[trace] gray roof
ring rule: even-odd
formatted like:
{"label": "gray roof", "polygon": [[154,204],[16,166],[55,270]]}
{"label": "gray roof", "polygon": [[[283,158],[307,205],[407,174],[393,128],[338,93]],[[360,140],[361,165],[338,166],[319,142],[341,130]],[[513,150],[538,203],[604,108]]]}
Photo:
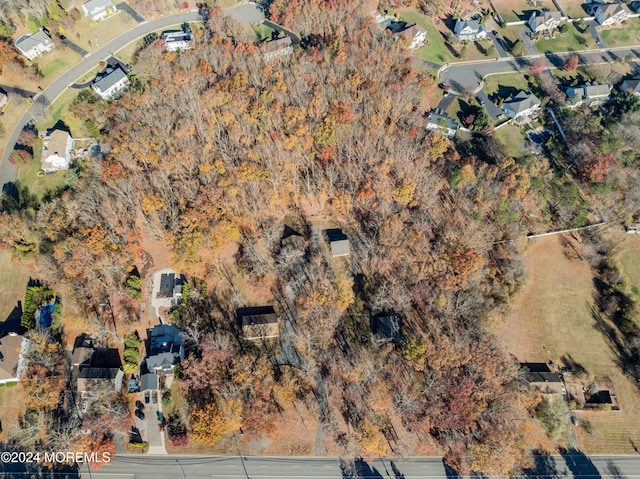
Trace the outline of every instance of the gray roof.
{"label": "gray roof", "polygon": [[187,32],[183,31],[169,31],[163,33],[163,38],[165,43],[189,41],[193,41],[193,33],[188,31]]}
{"label": "gray roof", "polygon": [[109,68],[102,73],[97,76],[94,82],[94,87],[98,89],[103,93],[123,79],[127,77],[127,75],[118,64],[114,69]]}
{"label": "gray roof", "polygon": [[478,20],[466,20],[458,19],[455,25],[454,30],[454,34],[460,34],[461,31],[469,27],[472,31],[472,34],[476,34],[480,32],[485,30],[485,26],[482,24],[480,24]]}
{"label": "gray roof", "polygon": [[146,364],[149,369],[166,368],[175,364],[184,358],[184,340],[181,332],[175,325],[163,324],[148,330],[147,353]]}
{"label": "gray roof", "polygon": [[635,93],[640,93],[640,78],[633,78],[624,81],[621,86],[622,91],[631,91]]}
{"label": "gray roof", "polygon": [[158,375],[154,373],[148,373],[141,376],[141,391],[152,390],[157,390],[159,386]]}
{"label": "gray roof", "polygon": [[623,11],[629,13],[631,13],[626,5],[622,3],[606,3],[598,5],[595,9],[594,14],[598,11],[602,13],[604,21],[605,20]]}
{"label": "gray roof", "polygon": [[450,117],[442,110],[436,107],[429,115],[429,123],[433,124],[437,124],[438,126],[445,127],[449,129],[457,130],[459,126],[458,121]]}
{"label": "gray roof", "polygon": [[559,374],[551,372],[547,364],[545,363],[521,363],[520,366],[524,371],[528,382],[533,383],[547,382],[550,383],[561,383],[562,379]]}
{"label": "gray roof", "polygon": [[524,111],[541,103],[539,99],[533,94],[520,91],[517,95],[504,101],[503,105],[503,109],[508,107],[511,111],[515,113],[516,115]]}
{"label": "gray roof", "polygon": [[49,35],[41,29],[33,34],[31,35],[24,35],[17,40],[15,44],[18,48],[24,52],[26,52],[30,50],[34,47],[41,44],[46,44],[51,43],[51,39]]}
{"label": "gray roof", "polygon": [[585,84],[567,88],[567,97],[577,100],[588,99],[600,97],[609,97],[612,86],[608,84],[593,84],[587,83]]}
{"label": "gray roof", "polygon": [[534,24],[534,28],[538,28],[538,27],[547,23],[548,21],[553,20],[560,22],[562,19],[562,14],[557,11],[545,11],[547,12],[538,13],[536,12],[532,13],[532,16]]}

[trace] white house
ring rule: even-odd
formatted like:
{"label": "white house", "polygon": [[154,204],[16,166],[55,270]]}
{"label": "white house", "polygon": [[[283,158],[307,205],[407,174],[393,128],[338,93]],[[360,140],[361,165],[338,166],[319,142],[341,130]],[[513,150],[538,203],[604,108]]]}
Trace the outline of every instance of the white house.
{"label": "white house", "polygon": [[454,27],[454,33],[457,37],[458,41],[466,41],[487,38],[487,33],[484,25],[480,24],[478,20],[466,20],[458,19]]}
{"label": "white house", "polygon": [[71,151],[73,147],[73,138],[65,131],[56,129],[48,133],[44,138],[42,153],[41,158],[42,170],[46,173],[50,173],[68,169],[70,164],[71,155]]}
{"label": "white house", "polygon": [[179,31],[175,32],[163,32],[163,38],[166,51],[173,52],[180,50],[180,51],[184,51],[192,48],[192,43],[194,39],[193,33],[188,31]]}
{"label": "white house", "polygon": [[523,118],[529,116],[539,109],[541,104],[540,100],[536,96],[531,93],[527,93],[521,90],[517,95],[508,99],[503,102],[503,110],[508,117],[514,119]]}
{"label": "white house", "polygon": [[30,60],[33,60],[37,57],[49,51],[53,48],[53,43],[49,35],[41,29],[32,35],[23,35],[15,43],[16,48],[25,56]]}
{"label": "white house", "polygon": [[292,41],[290,37],[286,36],[285,37],[272,40],[264,42],[260,46],[264,60],[266,61],[293,53]]}
{"label": "white house", "polygon": [[543,12],[541,13],[533,12],[528,22],[530,29],[535,33],[552,31],[558,28],[564,19],[560,12],[554,11],[556,12]]}
{"label": "white house", "polygon": [[600,25],[605,26],[624,22],[630,17],[631,13],[628,7],[623,3],[606,3],[598,5],[594,8],[594,15],[595,19]]}
{"label": "white house", "polygon": [[10,333],[0,339],[0,384],[4,384],[19,381],[24,373],[25,365],[23,353],[26,353],[29,343],[28,339],[15,333]]}
{"label": "white house", "polygon": [[421,46],[425,43],[426,39],[426,30],[415,24],[411,24],[413,25],[408,26],[394,35],[395,40],[402,38],[409,42],[409,49],[413,49],[417,48]]}
{"label": "white house", "polygon": [[85,16],[91,18],[92,21],[98,21],[102,20],[106,18],[112,14],[116,13],[117,9],[115,5],[112,0],[90,0],[83,4],[82,7]]}
{"label": "white house", "polygon": [[566,92],[567,98],[567,102],[570,106],[575,108],[584,104],[591,106],[595,106],[601,104],[609,99],[612,88],[612,85],[608,84],[597,84],[585,83],[585,84],[567,88]]}
{"label": "white house", "polygon": [[110,67],[98,75],[91,86],[99,96],[104,99],[110,99],[115,97],[122,93],[129,83],[127,75],[120,65],[118,65],[114,68]]}
{"label": "white house", "polygon": [[6,105],[8,101],[8,97],[6,92],[1,88],[0,89],[0,109],[1,109]]}
{"label": "white house", "polygon": [[439,132],[446,136],[447,138],[451,139],[454,137],[459,126],[458,122],[454,119],[448,116],[445,112],[438,108],[436,108],[430,113],[426,127],[427,130]]}

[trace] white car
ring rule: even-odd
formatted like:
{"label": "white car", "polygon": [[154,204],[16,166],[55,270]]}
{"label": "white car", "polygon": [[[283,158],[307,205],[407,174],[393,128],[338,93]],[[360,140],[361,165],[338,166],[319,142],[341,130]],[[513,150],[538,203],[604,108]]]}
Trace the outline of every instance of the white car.
{"label": "white car", "polygon": [[87,411],[88,407],[88,401],[84,399],[81,405],[81,411],[84,415]]}

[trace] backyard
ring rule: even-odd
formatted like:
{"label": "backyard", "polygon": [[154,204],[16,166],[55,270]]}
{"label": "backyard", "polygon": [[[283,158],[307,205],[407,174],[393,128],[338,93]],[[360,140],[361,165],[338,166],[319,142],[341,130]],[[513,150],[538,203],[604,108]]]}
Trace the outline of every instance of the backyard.
{"label": "backyard", "polygon": [[525,91],[529,90],[529,84],[528,82],[521,73],[510,73],[506,74],[499,74],[487,76],[484,79],[483,91],[491,98],[497,96],[504,99],[516,94],[520,91],[524,90]]}
{"label": "backyard", "polygon": [[502,126],[495,131],[495,137],[502,145],[506,156],[513,158],[519,158],[526,155],[527,151],[525,147],[525,138],[523,129],[513,124],[507,124],[509,125]]}
{"label": "backyard", "polygon": [[555,236],[527,240],[524,256],[527,278],[526,283],[514,299],[511,310],[499,334],[505,348],[521,362],[547,362],[551,360],[557,364],[570,362],[577,363],[585,369],[590,377],[609,377],[615,386],[622,410],[614,412],[579,412],[581,422],[587,420],[594,426],[591,435],[582,428],[575,428],[580,447],[587,453],[634,453],[632,443],[640,444],[640,393],[630,377],[623,375],[616,363],[616,356],[603,336],[594,326],[593,312],[595,291],[591,266],[586,260],[579,259],[576,253],[581,251],[581,245],[570,236]]}
{"label": "backyard", "polygon": [[494,0],[494,4],[497,9],[505,21],[506,22],[527,21],[530,17],[532,12],[545,10],[552,11],[558,11],[552,0]]}
{"label": "backyard", "polygon": [[588,2],[578,2],[574,0],[557,0],[560,7],[568,17],[573,19],[586,17],[588,16],[582,5]]}
{"label": "backyard", "polygon": [[640,44],[640,18],[631,18],[626,23],[621,26],[608,28],[601,31],[601,36],[608,47],[614,47]]}

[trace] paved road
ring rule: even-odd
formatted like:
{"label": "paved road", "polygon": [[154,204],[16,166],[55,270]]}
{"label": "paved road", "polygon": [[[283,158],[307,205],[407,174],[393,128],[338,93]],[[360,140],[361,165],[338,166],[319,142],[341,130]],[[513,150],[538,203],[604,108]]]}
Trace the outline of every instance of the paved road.
{"label": "paved road", "polygon": [[77,53],[82,57],[84,58],[85,56],[89,55],[89,52],[85,50],[78,45],[71,41],[65,36],[60,36],[60,40],[62,43],[73,51]]}
{"label": "paved road", "polygon": [[226,14],[230,17],[240,22],[252,25],[257,25],[262,23],[265,19],[263,12],[256,4],[249,3],[245,4],[241,4],[226,11]]}
{"label": "paved road", "polygon": [[[444,69],[441,73],[441,82],[448,85],[455,91],[460,92],[466,89],[473,91],[478,89],[482,78],[488,74],[511,73],[527,68],[530,62],[536,59],[545,58],[550,62],[552,66],[560,68],[568,58],[576,54],[576,51],[557,54],[553,53],[533,55],[518,58],[498,61],[492,60],[454,64]],[[629,54],[636,58],[640,58],[640,49],[637,45],[633,47],[622,47],[603,50],[594,50],[578,52],[580,64],[590,64],[613,60],[617,57],[624,58]]]}
{"label": "paved road", "polygon": [[[221,456],[159,456],[123,455],[115,457],[112,463],[103,467],[100,471],[89,474],[85,465],[81,466],[79,476],[65,476],[98,479],[240,479],[249,477],[253,479],[341,479],[348,478],[389,479],[399,478],[408,479],[461,478],[453,471],[444,467],[442,458],[432,457],[404,459],[378,458],[371,461],[360,460],[349,468],[342,467],[337,457],[291,457]],[[575,478],[587,479],[628,478],[640,476],[640,456],[586,456],[579,454],[560,456],[536,456],[534,467],[526,471],[522,478],[568,479]],[[27,478],[25,468],[4,466],[0,477]]]}
{"label": "paved road", "polygon": [[[157,30],[185,22],[191,22],[200,20],[199,12],[188,12],[164,17],[138,25],[88,56],[57,79],[42,92],[36,96],[37,101],[48,105],[56,98],[72,83],[96,65],[103,59],[109,57],[111,52],[116,51],[147,34]],[[9,163],[8,158],[21,130],[28,122],[33,120],[33,107],[30,107],[20,120],[10,137],[0,163],[0,186],[15,181],[17,168]]]}

